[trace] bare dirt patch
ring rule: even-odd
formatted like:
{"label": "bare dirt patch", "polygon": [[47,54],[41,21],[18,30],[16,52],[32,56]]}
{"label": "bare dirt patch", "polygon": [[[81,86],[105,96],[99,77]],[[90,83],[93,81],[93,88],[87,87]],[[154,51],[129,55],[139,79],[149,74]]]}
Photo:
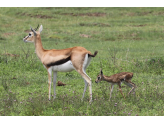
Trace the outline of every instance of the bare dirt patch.
{"label": "bare dirt patch", "polygon": [[101,23],[87,23],[89,24],[83,23],[78,24],[81,26],[93,26],[106,27],[110,27],[110,25],[109,24]]}
{"label": "bare dirt patch", "polygon": [[164,12],[159,12],[155,15],[164,15]]}
{"label": "bare dirt patch", "polygon": [[92,37],[89,35],[83,34],[78,35],[81,37],[90,38]]}
{"label": "bare dirt patch", "polygon": [[133,27],[143,27],[148,25],[146,24],[142,24],[138,25],[130,25]]}
{"label": "bare dirt patch", "polygon": [[128,13],[122,13],[119,15],[124,16],[136,16],[136,13],[132,12]]}
{"label": "bare dirt patch", "polygon": [[108,15],[105,13],[81,13],[77,14],[73,13],[63,13],[63,15],[67,15],[76,16],[87,16],[94,17],[92,16],[97,17],[102,17]]}
{"label": "bare dirt patch", "polygon": [[9,33],[3,33],[3,35],[5,38],[16,34],[12,32],[7,32]]}
{"label": "bare dirt patch", "polygon": [[118,39],[122,39],[133,40],[142,40],[142,38],[136,36],[138,35],[134,33],[133,32],[130,36],[132,37],[126,37],[122,35],[118,35]]}
{"label": "bare dirt patch", "polygon": [[147,12],[143,12],[140,14],[141,16],[151,14],[153,12],[149,11]]}
{"label": "bare dirt patch", "polygon": [[39,18],[43,19],[52,18],[51,16],[43,15],[38,15],[40,14],[34,15],[26,13],[17,13],[17,15],[23,16],[27,16],[35,18]]}
{"label": "bare dirt patch", "polygon": [[4,33],[5,36],[8,36],[16,34],[12,32],[10,33]]}
{"label": "bare dirt patch", "polygon": [[28,33],[32,31],[30,30],[24,30],[24,32]]}
{"label": "bare dirt patch", "polygon": [[134,40],[138,41],[143,39],[141,38],[117,38],[120,39],[122,39],[126,40],[124,39],[129,40]]}
{"label": "bare dirt patch", "polygon": [[128,16],[145,16],[153,13],[151,12],[153,11],[148,11],[146,12],[136,12],[124,13],[120,14],[123,16],[125,15]]}
{"label": "bare dirt patch", "polygon": [[136,16],[136,13],[127,13],[127,16]]}
{"label": "bare dirt patch", "polygon": [[27,82],[26,82],[27,85],[31,83]]}
{"label": "bare dirt patch", "polygon": [[7,53],[5,53],[1,55],[8,56],[15,57],[19,57],[19,55]]}

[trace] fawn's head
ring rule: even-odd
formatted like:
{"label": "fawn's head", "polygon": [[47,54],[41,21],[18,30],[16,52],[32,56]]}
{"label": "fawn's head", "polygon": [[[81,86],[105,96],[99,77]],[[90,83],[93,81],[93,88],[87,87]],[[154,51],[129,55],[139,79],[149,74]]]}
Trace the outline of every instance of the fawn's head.
{"label": "fawn's head", "polygon": [[99,75],[98,75],[96,80],[94,81],[97,83],[102,81],[103,79],[103,73],[101,68],[100,71]]}
{"label": "fawn's head", "polygon": [[31,26],[31,30],[28,35],[23,38],[24,43],[25,42],[29,42],[33,43],[35,41],[35,37],[39,35],[39,37],[42,30],[43,30],[43,26],[41,25],[38,31],[37,30],[39,26],[38,24],[37,28],[33,29],[32,28]]}

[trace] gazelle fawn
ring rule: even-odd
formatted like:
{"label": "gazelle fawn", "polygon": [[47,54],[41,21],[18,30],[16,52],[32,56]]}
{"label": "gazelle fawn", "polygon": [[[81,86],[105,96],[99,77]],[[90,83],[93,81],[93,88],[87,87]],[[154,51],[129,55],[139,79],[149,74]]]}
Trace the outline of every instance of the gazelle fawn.
{"label": "gazelle fawn", "polygon": [[97,83],[102,81],[106,81],[110,83],[111,83],[110,97],[109,99],[110,101],[114,85],[117,84],[119,87],[119,89],[124,98],[125,100],[125,98],[122,92],[121,86],[122,82],[126,84],[128,86],[132,88],[129,92],[128,95],[133,91],[135,92],[136,85],[132,82],[131,83],[132,76],[133,78],[133,73],[129,72],[123,72],[119,73],[109,76],[107,76],[103,75],[103,72],[101,68],[99,75],[98,75],[96,80],[95,82]]}

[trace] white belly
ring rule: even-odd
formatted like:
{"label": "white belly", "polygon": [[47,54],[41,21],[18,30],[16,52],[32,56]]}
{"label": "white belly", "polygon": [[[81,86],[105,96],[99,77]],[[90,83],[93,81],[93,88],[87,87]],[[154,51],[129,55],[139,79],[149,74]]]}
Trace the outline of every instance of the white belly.
{"label": "white belly", "polygon": [[75,70],[75,68],[73,66],[71,61],[69,61],[65,63],[60,65],[52,66],[52,70],[54,71],[61,72],[69,72],[73,70]]}

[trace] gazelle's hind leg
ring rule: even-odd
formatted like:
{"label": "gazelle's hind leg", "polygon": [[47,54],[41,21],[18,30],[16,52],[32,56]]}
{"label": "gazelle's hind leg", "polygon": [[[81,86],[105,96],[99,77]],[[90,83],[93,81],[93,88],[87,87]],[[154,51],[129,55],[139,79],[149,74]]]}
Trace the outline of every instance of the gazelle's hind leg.
{"label": "gazelle's hind leg", "polygon": [[91,79],[86,73],[86,69],[89,65],[91,60],[91,57],[88,57],[88,54],[86,54],[85,57],[82,69],[83,71],[90,79],[91,81]]}
{"label": "gazelle's hind leg", "polygon": [[124,83],[128,86],[132,88],[129,92],[128,95],[133,91],[135,92],[136,85],[134,83],[129,80],[130,81],[126,80]]}
{"label": "gazelle's hind leg", "polygon": [[72,62],[74,67],[79,74],[83,77],[85,84],[83,95],[82,99],[84,97],[87,86],[89,86],[90,101],[91,103],[92,99],[92,91],[91,78],[87,75],[85,71],[88,65],[89,65],[90,59],[89,57],[88,59],[88,54],[83,54],[80,56],[79,54],[78,59],[74,60],[74,62]]}
{"label": "gazelle's hind leg", "polygon": [[[89,66],[91,58],[88,58],[88,62],[87,60],[86,64],[83,64],[83,72],[90,78],[87,74],[86,73],[86,68]],[[86,90],[86,89],[88,85],[87,81],[84,79],[85,85],[83,94],[82,99],[83,100]],[[90,79],[90,80],[91,80],[92,79]]]}
{"label": "gazelle's hind leg", "polygon": [[91,103],[92,101],[92,84],[90,79],[87,74],[82,71],[83,70],[78,70],[77,72],[83,77],[85,81],[85,85],[83,94],[83,98],[87,87],[88,84],[89,88],[90,100]]}
{"label": "gazelle's hind leg", "polygon": [[84,79],[85,85],[83,95],[81,100],[83,100],[86,90],[86,89],[88,85],[87,81]]}

